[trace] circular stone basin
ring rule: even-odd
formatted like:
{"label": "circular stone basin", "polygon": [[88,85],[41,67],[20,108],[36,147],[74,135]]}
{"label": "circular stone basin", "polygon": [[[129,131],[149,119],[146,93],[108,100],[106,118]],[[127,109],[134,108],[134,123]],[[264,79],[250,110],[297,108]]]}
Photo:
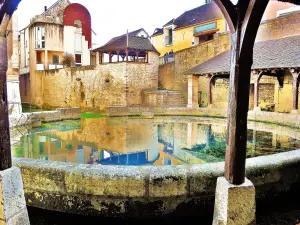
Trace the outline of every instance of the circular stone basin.
{"label": "circular stone basin", "polygon": [[[69,162],[79,164],[89,164],[108,165],[139,166],[152,165],[156,166],[165,165],[200,164],[224,161],[226,145],[226,119],[191,117],[178,117],[156,117],[152,119],[130,118],[110,118],[106,117],[98,118],[91,118],[43,124],[42,126],[28,129],[26,133],[21,136],[17,135],[13,137],[12,153],[14,157],[30,158],[51,161]],[[273,154],[300,148],[300,136],[298,130],[285,129],[280,126],[268,124],[250,122],[248,126],[247,147],[247,158]]]}

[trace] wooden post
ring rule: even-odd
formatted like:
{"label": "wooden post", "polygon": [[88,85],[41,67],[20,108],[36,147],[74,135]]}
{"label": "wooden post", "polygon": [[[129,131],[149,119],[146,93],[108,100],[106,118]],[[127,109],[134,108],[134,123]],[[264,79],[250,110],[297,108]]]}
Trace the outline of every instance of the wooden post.
{"label": "wooden post", "polygon": [[96,65],[99,65],[100,63],[100,53],[98,52],[96,52]]}
{"label": "wooden post", "polygon": [[297,70],[291,69],[290,71],[293,77],[293,111],[297,111],[298,110],[299,88],[299,78],[300,72],[295,71]]}
{"label": "wooden post", "polygon": [[129,55],[128,49],[125,50],[126,56],[126,62],[128,62],[128,53]]}
{"label": "wooden post", "polygon": [[136,62],[138,62],[138,61],[139,57],[138,59],[139,55],[139,51],[137,49],[136,54]]}
{"label": "wooden post", "polygon": [[149,52],[147,50],[146,55],[146,63],[150,62],[149,61]]}
{"label": "wooden post", "polygon": [[208,106],[212,105],[212,85],[214,78],[213,74],[208,80]]}
{"label": "wooden post", "polygon": [[112,53],[110,51],[109,53],[109,63],[113,62],[112,61],[112,55],[111,57]]}
{"label": "wooden post", "polygon": [[117,51],[117,62],[119,62],[119,57],[120,51]]}
{"label": "wooden post", "polygon": [[0,128],[1,132],[0,145],[0,171],[6,170],[12,167],[11,150],[10,140],[9,117],[7,99],[7,77],[6,75],[8,67],[7,48],[7,41],[5,36],[6,30],[10,17],[8,14],[5,14],[0,25],[0,80],[1,78],[0,87]]}
{"label": "wooden post", "polygon": [[253,61],[253,49],[256,36],[262,17],[269,0],[239,0],[236,6],[229,0],[214,0],[224,14],[231,31],[232,44],[231,49],[231,64],[230,77],[229,100],[227,115],[227,142],[225,162],[225,176],[228,182],[235,185],[239,185],[245,182],[246,145],[247,147],[247,120],[249,104],[250,80],[251,68]]}

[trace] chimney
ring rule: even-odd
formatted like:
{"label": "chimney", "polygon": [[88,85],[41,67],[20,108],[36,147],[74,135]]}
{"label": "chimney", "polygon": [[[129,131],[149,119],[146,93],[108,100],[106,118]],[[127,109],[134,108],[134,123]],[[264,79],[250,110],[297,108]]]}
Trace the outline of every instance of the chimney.
{"label": "chimney", "polygon": [[46,13],[47,9],[47,6],[44,6],[44,10]]}

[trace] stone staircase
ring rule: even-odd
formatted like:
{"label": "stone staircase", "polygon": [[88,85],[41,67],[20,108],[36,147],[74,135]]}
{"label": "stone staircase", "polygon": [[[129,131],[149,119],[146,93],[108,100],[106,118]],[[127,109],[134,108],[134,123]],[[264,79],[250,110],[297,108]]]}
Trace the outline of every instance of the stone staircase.
{"label": "stone staircase", "polygon": [[172,107],[185,107],[187,106],[187,102],[184,97],[182,93],[183,92],[177,91],[167,91],[165,98],[165,102],[164,100],[165,106]]}

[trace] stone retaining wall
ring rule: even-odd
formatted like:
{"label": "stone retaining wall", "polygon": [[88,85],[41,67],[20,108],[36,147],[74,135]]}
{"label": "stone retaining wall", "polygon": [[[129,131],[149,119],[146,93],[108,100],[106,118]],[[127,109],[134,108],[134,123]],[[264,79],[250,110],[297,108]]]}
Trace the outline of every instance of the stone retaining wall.
{"label": "stone retaining wall", "polygon": [[81,112],[80,108],[59,108],[55,111],[47,111],[30,113],[26,113],[15,115],[13,115],[9,116],[10,128],[19,127],[32,124],[34,121],[39,120],[42,122],[50,122],[59,121],[67,119],[80,119],[81,117]]}
{"label": "stone retaining wall", "polygon": [[[217,163],[200,165],[166,166],[157,167],[153,166],[138,167],[126,166],[77,165],[68,163],[50,162],[28,159],[14,158],[13,164],[21,168],[27,204],[31,206],[52,210],[73,213],[92,215],[119,216],[146,216],[161,215],[174,212],[178,215],[183,214],[202,215],[213,210],[214,196],[217,178],[223,174],[224,163]],[[300,150],[268,156],[247,159],[247,176],[255,185],[257,199],[263,199],[267,196],[276,194],[289,188],[300,181]]]}
{"label": "stone retaining wall", "polygon": [[[194,109],[179,107],[110,107],[106,110],[110,117],[127,116],[141,116],[143,112],[153,112],[157,116],[179,115],[194,116],[214,117],[227,118],[227,109],[207,108],[202,108]],[[289,126],[294,127],[300,127],[300,114],[283,113],[279,113],[262,111],[248,111],[248,120],[253,121],[257,121],[266,122]]]}

